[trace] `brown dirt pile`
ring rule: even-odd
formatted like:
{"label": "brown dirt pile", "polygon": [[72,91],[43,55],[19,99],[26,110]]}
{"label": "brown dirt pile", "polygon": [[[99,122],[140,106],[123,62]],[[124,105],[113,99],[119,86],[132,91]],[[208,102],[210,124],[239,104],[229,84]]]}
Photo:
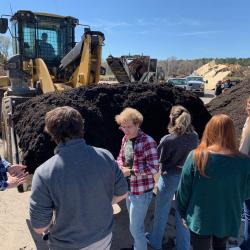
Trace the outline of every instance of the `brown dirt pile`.
{"label": "brown dirt pile", "polygon": [[142,129],[157,141],[166,133],[166,128],[169,121],[169,112],[172,105],[180,104],[186,107],[192,113],[193,123],[200,136],[205,125],[210,118],[210,115],[204,106],[201,100],[191,93],[183,91],[182,89],[172,88],[167,85],[141,84],[122,84],[120,85],[102,85],[79,88],[59,93],[47,94],[33,98],[18,106],[14,114],[15,129],[19,138],[19,146],[24,154],[24,163],[28,165],[28,169],[30,173],[34,172],[35,168],[52,156],[55,145],[47,134],[44,133],[44,119],[46,112],[56,107],[67,105],[77,109],[81,113],[85,120],[85,139],[88,144],[105,148],[111,151],[115,158],[118,154],[123,133],[119,130],[114,118],[123,108],[128,106],[136,108],[143,114],[144,118]]}
{"label": "brown dirt pile", "polygon": [[250,97],[250,78],[248,78],[226,92],[215,98],[208,104],[206,106],[209,111],[212,115],[222,113],[226,114],[230,116],[234,122],[236,129],[237,138],[240,139],[241,133],[242,128],[246,119],[245,105],[245,101],[247,97]]}

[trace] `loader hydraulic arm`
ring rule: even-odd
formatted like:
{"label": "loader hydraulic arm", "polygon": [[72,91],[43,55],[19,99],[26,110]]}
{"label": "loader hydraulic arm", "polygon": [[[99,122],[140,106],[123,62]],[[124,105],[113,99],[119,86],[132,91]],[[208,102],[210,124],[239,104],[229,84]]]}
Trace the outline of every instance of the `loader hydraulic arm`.
{"label": "loader hydraulic arm", "polygon": [[104,40],[104,36],[103,33],[95,31],[89,31],[91,30],[85,32],[81,42],[77,44],[73,50],[71,51],[62,59],[60,68],[66,71],[70,68],[72,64],[76,64],[76,67],[73,72],[69,80],[73,88],[86,85],[98,83],[99,82],[101,65],[101,60],[102,48]]}

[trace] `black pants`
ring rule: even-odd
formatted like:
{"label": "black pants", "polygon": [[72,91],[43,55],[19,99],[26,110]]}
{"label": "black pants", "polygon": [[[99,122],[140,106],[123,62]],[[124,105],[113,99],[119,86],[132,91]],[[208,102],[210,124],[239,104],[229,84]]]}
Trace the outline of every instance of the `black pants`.
{"label": "black pants", "polygon": [[[226,248],[228,237],[220,238],[214,236],[208,235],[200,235],[196,234],[191,231],[190,230],[191,236],[191,241],[193,248],[193,250],[207,250],[211,249],[216,250],[226,250]],[[212,248],[210,248],[211,244],[212,242]]]}

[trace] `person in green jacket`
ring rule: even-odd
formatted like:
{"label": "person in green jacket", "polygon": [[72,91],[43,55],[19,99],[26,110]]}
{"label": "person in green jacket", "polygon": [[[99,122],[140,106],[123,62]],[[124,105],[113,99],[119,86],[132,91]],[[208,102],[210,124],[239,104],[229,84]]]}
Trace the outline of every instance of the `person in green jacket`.
{"label": "person in green jacket", "polygon": [[212,117],[206,126],[203,136],[199,145],[195,150],[190,153],[183,167],[181,178],[176,195],[177,208],[184,222],[190,230],[193,250],[209,250],[211,242],[214,250],[221,250],[226,249],[227,240],[229,236],[238,237],[241,220],[241,213],[242,205],[245,200],[250,198],[250,158],[240,153],[237,148],[235,133],[233,122],[227,115],[220,114]]}

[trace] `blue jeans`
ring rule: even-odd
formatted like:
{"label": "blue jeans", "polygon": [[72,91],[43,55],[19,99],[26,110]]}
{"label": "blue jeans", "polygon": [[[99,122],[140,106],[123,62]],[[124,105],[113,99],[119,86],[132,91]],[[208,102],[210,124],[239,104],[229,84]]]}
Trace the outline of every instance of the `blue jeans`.
{"label": "blue jeans", "polygon": [[[157,194],[156,198],[155,207],[154,218],[151,231],[149,235],[149,242],[153,249],[162,249],[162,242],[164,235],[167,222],[172,202],[173,197],[177,189],[179,182],[180,178],[180,174],[175,175],[161,175],[158,181],[157,188]],[[175,216],[176,222],[176,250],[190,250],[190,234],[188,229],[183,225],[182,220],[177,210]]]}
{"label": "blue jeans", "polygon": [[242,250],[246,250],[250,249],[250,199],[248,200],[246,200],[244,204],[244,213],[245,219],[244,236],[244,240],[240,246],[240,247]]}
{"label": "blue jeans", "polygon": [[144,220],[146,216],[147,211],[152,198],[152,192],[148,192],[140,195],[132,195],[130,192],[126,200],[126,203],[129,215],[130,225],[130,231],[133,237],[134,241],[134,250],[147,250],[147,241],[145,236],[144,227]]}

